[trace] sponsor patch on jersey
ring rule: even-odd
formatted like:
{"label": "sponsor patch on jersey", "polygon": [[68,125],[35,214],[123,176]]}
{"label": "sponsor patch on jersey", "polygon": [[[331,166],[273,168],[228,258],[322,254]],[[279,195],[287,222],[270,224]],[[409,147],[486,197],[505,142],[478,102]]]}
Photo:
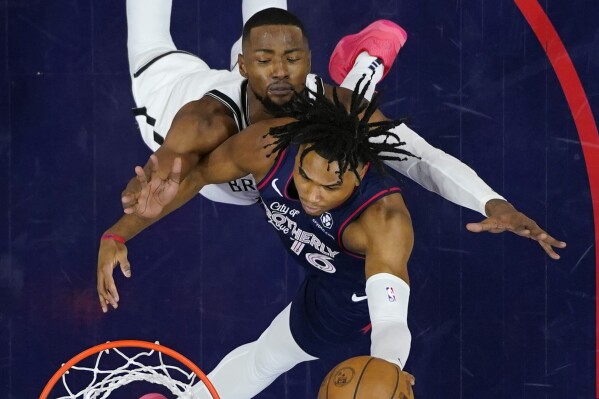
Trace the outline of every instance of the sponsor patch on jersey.
{"label": "sponsor patch on jersey", "polygon": [[323,226],[330,230],[333,225],[333,219],[332,215],[328,212],[324,212],[320,217],[320,220]]}

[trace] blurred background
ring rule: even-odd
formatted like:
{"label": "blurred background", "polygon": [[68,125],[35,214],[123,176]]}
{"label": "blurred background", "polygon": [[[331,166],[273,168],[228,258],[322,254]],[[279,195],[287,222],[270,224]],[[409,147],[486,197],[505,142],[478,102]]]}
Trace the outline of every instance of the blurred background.
{"label": "blurred background", "polygon": [[[410,37],[386,79],[377,87],[383,94],[382,110],[388,117],[411,117],[411,127],[431,143],[471,165],[485,181],[553,235],[569,244],[553,262],[535,242],[514,235],[471,234],[463,226],[483,216],[448,202],[401,177],[405,197],[413,219],[416,242],[410,265],[412,291],[409,322],[413,338],[411,355],[406,369],[417,377],[417,398],[595,398],[596,229],[593,222],[593,207],[589,175],[599,175],[597,160],[585,159],[582,146],[597,153],[597,136],[582,142],[575,121],[585,110],[570,108],[549,58],[517,4],[511,1],[406,2],[401,0],[341,1],[326,0],[315,2],[289,0],[289,9],[303,19],[311,38],[313,72],[328,80],[328,59],[338,40],[383,17],[404,26]],[[287,305],[302,277],[302,271],[287,255],[258,206],[242,207],[212,203],[200,197],[128,243],[133,276],[129,281],[115,271],[121,300],[119,310],[101,313],[96,292],[96,259],[100,234],[121,216],[120,194],[136,165],[145,163],[150,153],[142,141],[130,108],[134,106],[127,67],[125,1],[119,0],[0,0],[0,267],[0,385],[4,399],[35,399],[59,365],[86,348],[113,339],[157,340],[187,356],[208,373],[233,347],[256,339],[275,315]],[[171,32],[178,47],[201,56],[211,67],[228,69],[230,46],[242,33],[241,0],[220,2],[174,0]],[[578,74],[596,121],[599,113],[599,1],[544,0],[540,5],[553,24]],[[325,359],[296,367],[261,394],[258,398],[314,398],[323,377],[338,359]]]}

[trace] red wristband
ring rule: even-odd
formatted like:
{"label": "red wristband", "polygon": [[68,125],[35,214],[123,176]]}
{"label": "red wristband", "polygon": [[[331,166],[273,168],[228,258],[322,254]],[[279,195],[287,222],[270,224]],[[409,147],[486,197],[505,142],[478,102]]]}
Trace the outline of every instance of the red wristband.
{"label": "red wristband", "polygon": [[112,240],[125,244],[126,240],[122,237],[116,234],[111,233],[107,233],[103,235],[102,234],[101,241],[106,240]]}

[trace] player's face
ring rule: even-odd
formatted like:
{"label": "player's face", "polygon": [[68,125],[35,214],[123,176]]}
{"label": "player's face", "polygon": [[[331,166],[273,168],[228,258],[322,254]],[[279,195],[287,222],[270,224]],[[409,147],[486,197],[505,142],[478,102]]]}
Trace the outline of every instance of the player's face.
{"label": "player's face", "polygon": [[293,99],[294,91],[301,92],[305,87],[305,81],[310,69],[310,50],[300,28],[289,25],[268,25],[253,28],[248,39],[243,44],[243,55],[239,59],[240,74],[248,79],[250,88],[257,96],[278,106],[286,104]]}
{"label": "player's face", "polygon": [[[359,180],[352,171],[346,171],[341,180],[338,173],[339,169],[337,161],[329,164],[328,160],[322,157],[313,151],[308,152],[300,166],[300,158],[303,148],[302,146],[295,159],[294,176],[294,182],[303,208],[306,213],[311,216],[318,216],[340,205],[348,199],[359,184]],[[366,168],[362,167],[359,171],[361,178],[365,174]]]}

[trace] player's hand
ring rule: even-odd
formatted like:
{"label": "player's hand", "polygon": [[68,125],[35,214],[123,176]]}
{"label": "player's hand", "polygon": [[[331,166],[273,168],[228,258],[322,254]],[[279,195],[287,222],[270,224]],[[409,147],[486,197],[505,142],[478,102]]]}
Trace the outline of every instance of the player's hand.
{"label": "player's hand", "polygon": [[537,241],[547,254],[553,259],[560,259],[560,257],[554,250],[554,248],[566,248],[566,243],[555,239],[537,225],[537,223],[522,213],[516,210],[511,204],[503,200],[495,199],[488,202],[486,206],[486,210],[489,217],[478,223],[469,223],[465,226],[469,231],[477,233],[482,232],[501,233],[506,231],[510,231],[520,236],[529,238]]}
{"label": "player's hand", "polygon": [[181,167],[182,163],[179,157],[175,158],[170,171],[166,179],[161,178],[158,173],[159,167],[158,158],[154,154],[150,156],[150,164],[149,175],[142,167],[138,166],[135,169],[136,177],[130,181],[121,198],[125,214],[133,214],[145,218],[152,218],[160,215],[165,206],[171,202],[175,197],[180,185]]}
{"label": "player's hand", "polygon": [[97,274],[97,289],[99,297],[100,305],[105,314],[108,310],[108,305],[111,305],[115,310],[118,306],[119,296],[113,277],[113,271],[116,266],[120,265],[121,270],[125,277],[131,277],[130,263],[127,258],[127,248],[124,244],[113,240],[110,239],[106,240],[101,240],[98,257]]}
{"label": "player's hand", "polygon": [[407,372],[402,370],[401,372],[406,375],[407,378],[411,385],[412,386],[414,386],[416,381],[415,377],[411,374]]}

